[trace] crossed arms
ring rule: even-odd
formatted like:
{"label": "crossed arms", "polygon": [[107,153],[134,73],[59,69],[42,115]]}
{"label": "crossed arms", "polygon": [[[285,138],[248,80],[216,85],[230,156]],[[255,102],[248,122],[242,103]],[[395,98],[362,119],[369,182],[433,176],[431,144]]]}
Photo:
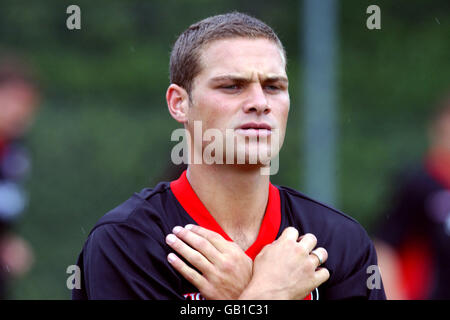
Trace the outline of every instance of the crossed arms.
{"label": "crossed arms", "polygon": [[293,227],[286,228],[277,240],[263,248],[253,261],[236,243],[227,240],[217,233],[195,225],[188,225],[184,227],[176,226],[166,238],[166,243],[175,251],[189,262],[194,268],[190,267],[174,253],[170,253],[167,258],[169,263],[187,280],[198,289],[206,299],[237,299],[250,300],[259,299],[270,300],[281,299],[285,300],[296,299],[302,299],[330,277],[329,270],[319,266],[328,259],[328,252],[323,248],[315,248],[317,240],[313,234],[306,234],[299,238],[299,232]]}

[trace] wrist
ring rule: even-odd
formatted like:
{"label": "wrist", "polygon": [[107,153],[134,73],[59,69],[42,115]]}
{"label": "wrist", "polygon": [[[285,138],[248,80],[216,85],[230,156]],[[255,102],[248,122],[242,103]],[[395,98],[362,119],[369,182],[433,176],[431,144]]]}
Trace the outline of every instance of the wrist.
{"label": "wrist", "polygon": [[283,297],[282,292],[277,293],[272,288],[272,290],[263,285],[264,282],[260,282],[252,280],[244,290],[238,298],[238,300],[280,300],[287,299],[287,297]]}

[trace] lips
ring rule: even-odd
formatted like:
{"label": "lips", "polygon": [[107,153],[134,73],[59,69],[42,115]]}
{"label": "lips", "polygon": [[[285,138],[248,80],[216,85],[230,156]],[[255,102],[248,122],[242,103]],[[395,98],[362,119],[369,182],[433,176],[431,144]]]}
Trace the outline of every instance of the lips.
{"label": "lips", "polygon": [[246,123],[240,126],[239,129],[250,130],[248,129],[253,129],[257,130],[261,129],[270,130],[268,131],[272,130],[272,127],[266,123],[261,123],[249,122],[251,123]]}
{"label": "lips", "polygon": [[272,131],[272,127],[268,124],[266,123],[262,123],[250,122],[242,125],[236,129],[236,133],[248,136],[255,136],[259,137],[264,136],[268,136],[270,135]]}

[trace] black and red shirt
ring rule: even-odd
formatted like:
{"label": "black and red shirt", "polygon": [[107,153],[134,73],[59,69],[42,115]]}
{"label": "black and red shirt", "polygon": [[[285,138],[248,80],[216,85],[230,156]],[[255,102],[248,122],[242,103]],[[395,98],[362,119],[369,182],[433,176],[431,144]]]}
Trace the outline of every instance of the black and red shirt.
{"label": "black and red shirt", "polygon": [[[180,275],[167,261],[167,256],[172,250],[165,242],[165,238],[175,226],[183,226],[187,224],[197,224],[220,234],[227,240],[231,240],[201,202],[190,185],[184,172],[179,179],[171,182],[162,182],[152,189],[144,189],[102,217],[93,228],[79,256],[77,263],[81,270],[81,289],[72,289],[72,299],[202,299],[197,289]],[[317,246],[325,248],[330,256],[324,265],[330,272],[330,278],[317,289],[312,292],[306,299],[347,299],[352,298],[375,299],[386,299],[382,283],[376,288],[368,284],[368,279],[372,274],[373,266],[377,266],[377,258],[373,245],[366,232],[355,220],[290,188],[270,184],[268,202],[263,220],[256,240],[245,252],[253,260],[264,246],[271,243],[279,237],[283,230],[289,226],[295,227],[301,234],[310,233],[314,234],[318,240]]]}
{"label": "black and red shirt", "polygon": [[431,149],[422,163],[404,169],[394,182],[395,188],[391,191],[392,196],[383,214],[376,232],[376,237],[387,243],[396,250],[399,257],[400,273],[400,279],[397,279],[405,294],[405,299],[450,299],[450,167],[450,151],[442,149]]}

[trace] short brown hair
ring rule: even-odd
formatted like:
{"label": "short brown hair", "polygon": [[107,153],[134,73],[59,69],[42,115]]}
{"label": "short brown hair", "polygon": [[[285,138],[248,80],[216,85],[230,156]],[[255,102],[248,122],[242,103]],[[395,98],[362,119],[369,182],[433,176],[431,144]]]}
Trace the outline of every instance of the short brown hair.
{"label": "short brown hair", "polygon": [[178,85],[184,88],[190,95],[192,89],[193,79],[201,72],[200,60],[201,50],[207,44],[217,40],[241,37],[254,39],[263,38],[273,41],[280,47],[285,61],[286,61],[286,55],[285,50],[280,40],[272,28],[267,25],[263,22],[246,14],[238,12],[230,12],[232,13],[223,14],[210,17],[193,24],[178,37],[172,49],[170,60],[170,82]]}

